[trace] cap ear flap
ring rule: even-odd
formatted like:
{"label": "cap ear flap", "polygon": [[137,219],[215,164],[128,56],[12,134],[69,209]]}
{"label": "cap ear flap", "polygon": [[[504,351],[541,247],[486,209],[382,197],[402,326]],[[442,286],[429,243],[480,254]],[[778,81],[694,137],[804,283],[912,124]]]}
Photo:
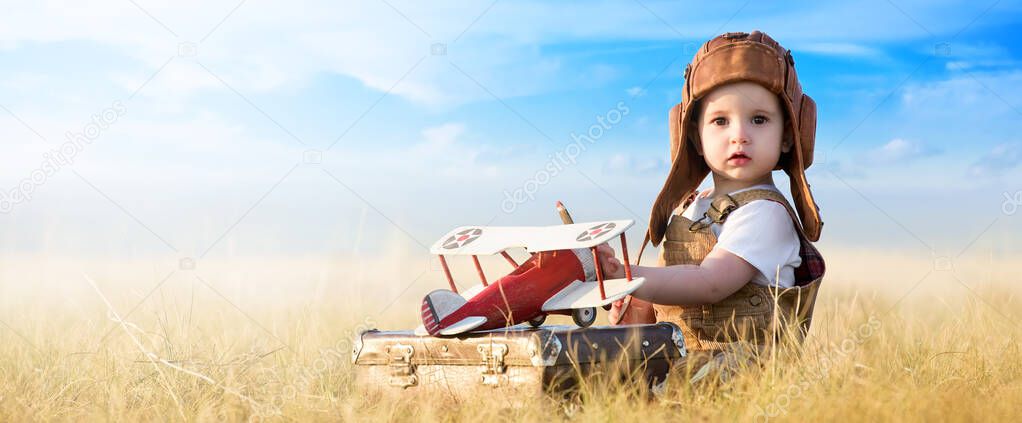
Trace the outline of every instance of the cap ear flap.
{"label": "cap ear flap", "polygon": [[672,107],[669,113],[670,143],[670,157],[672,163],[677,160],[680,148],[682,147],[682,124],[681,120],[683,107],[680,102]]}
{"label": "cap ear flap", "polygon": [[798,128],[799,134],[799,144],[797,147],[801,149],[803,165],[803,169],[807,169],[812,164],[816,130],[817,116],[817,110],[815,101],[807,95],[803,94],[801,104],[799,111],[799,124]]}
{"label": "cap ear flap", "polygon": [[794,138],[791,121],[786,121],[784,125],[782,137],[781,152],[782,154],[786,153],[790,153],[791,149],[795,145]]}

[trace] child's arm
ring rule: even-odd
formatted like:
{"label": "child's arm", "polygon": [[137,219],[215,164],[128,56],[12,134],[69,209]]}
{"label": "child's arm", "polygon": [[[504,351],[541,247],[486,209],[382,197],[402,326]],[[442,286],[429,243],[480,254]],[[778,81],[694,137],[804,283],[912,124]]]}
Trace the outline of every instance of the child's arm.
{"label": "child's arm", "polygon": [[[635,297],[659,304],[672,305],[691,305],[716,303],[735,292],[751,280],[757,272],[756,268],[741,258],[723,249],[713,249],[699,265],[680,265],[661,267],[631,266],[633,277],[646,277],[645,283],[631,295]],[[623,266],[614,256],[614,249],[603,243],[598,249],[603,270],[607,278],[624,278]]]}

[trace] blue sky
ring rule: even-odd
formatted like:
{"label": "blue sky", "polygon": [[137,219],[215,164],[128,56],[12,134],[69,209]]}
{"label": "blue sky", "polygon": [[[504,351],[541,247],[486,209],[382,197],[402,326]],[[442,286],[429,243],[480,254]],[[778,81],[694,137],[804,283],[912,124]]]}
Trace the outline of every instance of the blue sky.
{"label": "blue sky", "polygon": [[[31,197],[0,216],[4,250],[83,255],[126,254],[220,255],[345,254],[357,249],[384,251],[399,244],[416,251],[451,227],[464,224],[555,225],[554,200],[564,200],[578,220],[632,218],[638,222],[631,238],[638,238],[667,171],[667,110],[680,99],[682,70],[702,41],[725,31],[764,30],[792,50],[804,89],[819,105],[816,163],[809,174],[826,222],[822,245],[832,248],[897,248],[941,255],[975,244],[995,252],[1018,252],[1019,215],[1003,211],[1021,188],[1022,48],[1013,42],[1022,11],[1018,3],[929,1],[821,2],[662,2],[658,1],[574,2],[491,1],[426,3],[387,0],[285,4],[236,1],[159,3],[139,0],[90,4],[39,2],[6,6],[0,31],[0,190],[15,191],[71,133],[86,132],[94,115],[116,116],[64,166],[31,185]],[[534,184],[548,164],[613,110],[628,112],[546,183]],[[506,211],[505,193],[529,186],[534,198]]]}

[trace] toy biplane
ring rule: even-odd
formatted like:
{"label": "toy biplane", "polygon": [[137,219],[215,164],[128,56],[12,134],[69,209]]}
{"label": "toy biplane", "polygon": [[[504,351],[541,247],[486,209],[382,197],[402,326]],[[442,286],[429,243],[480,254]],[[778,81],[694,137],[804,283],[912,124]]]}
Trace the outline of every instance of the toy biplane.
{"label": "toy biplane", "polygon": [[[632,219],[538,227],[459,227],[449,232],[431,246],[430,252],[438,256],[450,289],[433,290],[424,298],[421,307],[422,325],[415,332],[420,335],[449,336],[476,330],[496,329],[527,322],[533,326],[540,326],[550,314],[571,315],[574,322],[581,327],[589,326],[596,320],[596,307],[607,306],[633,292],[645,282],[643,277],[632,278],[624,232],[633,224]],[[625,279],[604,279],[596,247],[610,240],[619,235],[624,261]],[[471,256],[481,283],[460,293],[453,279],[445,257],[454,255]],[[514,268],[512,272],[489,284],[477,256],[499,254]],[[512,248],[523,248],[532,256],[520,265],[506,252]]]}

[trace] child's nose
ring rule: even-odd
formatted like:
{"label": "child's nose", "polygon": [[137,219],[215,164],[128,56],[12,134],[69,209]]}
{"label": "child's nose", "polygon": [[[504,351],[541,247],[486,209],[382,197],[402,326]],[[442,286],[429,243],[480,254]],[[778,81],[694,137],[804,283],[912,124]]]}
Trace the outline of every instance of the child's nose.
{"label": "child's nose", "polygon": [[734,144],[749,144],[749,136],[747,131],[744,126],[739,124],[740,125],[734,125],[734,131],[731,135],[730,143]]}

